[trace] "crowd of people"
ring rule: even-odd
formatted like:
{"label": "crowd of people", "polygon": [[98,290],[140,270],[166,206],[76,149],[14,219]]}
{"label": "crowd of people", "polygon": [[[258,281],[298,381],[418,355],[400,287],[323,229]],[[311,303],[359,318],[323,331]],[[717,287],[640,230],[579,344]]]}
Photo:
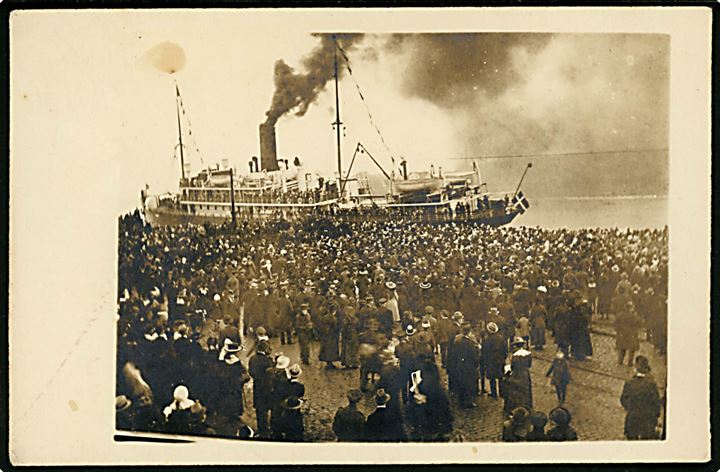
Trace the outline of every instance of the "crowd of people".
{"label": "crowd of people", "polygon": [[[565,402],[570,375],[567,358],[581,362],[594,354],[590,334],[590,318],[614,320],[619,363],[635,364],[636,372],[623,393],[622,404],[627,410],[626,437],[648,439],[660,413],[658,394],[645,356],[635,356],[643,329],[659,353],[666,349],[668,232],[664,230],[494,228],[472,223],[435,225],[404,221],[351,221],[328,217],[294,221],[248,221],[220,226],[150,227],[137,212],[119,218],[117,426],[121,429],[293,441],[304,441],[303,406],[308,400],[301,379],[302,365],[311,364],[311,346],[319,345],[318,361],[326,368],[359,369],[358,385],[348,393],[348,405],[337,412],[331,429],[340,441],[444,441],[453,433],[452,398],[463,408],[473,408],[480,394],[503,399],[504,424],[498,426],[498,440],[577,440]],[[558,407],[546,414],[532,409],[531,351],[550,348],[549,336],[558,351],[547,374],[557,391]],[[273,353],[273,346],[298,342],[300,361],[294,365],[287,356]],[[256,424],[240,423],[251,392]],[[376,410],[366,418],[357,405],[371,394]]]}

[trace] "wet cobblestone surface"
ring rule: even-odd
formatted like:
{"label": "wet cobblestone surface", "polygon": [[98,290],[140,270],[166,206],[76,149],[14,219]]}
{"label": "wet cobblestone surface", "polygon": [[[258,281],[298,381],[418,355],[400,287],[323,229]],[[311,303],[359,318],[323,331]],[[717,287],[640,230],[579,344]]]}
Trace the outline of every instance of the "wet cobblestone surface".
{"label": "wet cobblestone surface", "polygon": [[[624,381],[632,375],[632,367],[617,365],[614,336],[597,332],[591,335],[594,351],[593,357],[581,362],[570,360],[572,381],[568,388],[566,407],[572,414],[572,424],[578,432],[580,440],[623,440],[624,412],[619,401]],[[306,439],[310,441],[336,441],[332,430],[332,422],[337,409],[347,404],[346,394],[349,389],[357,388],[359,381],[359,370],[327,369],[317,359],[318,345],[314,344],[311,353],[311,365],[302,366],[303,372],[301,378],[306,387],[306,401],[303,407],[305,417]],[[471,409],[460,409],[455,400],[451,399],[455,422],[451,440],[470,442],[500,441],[502,424],[502,400],[481,395],[476,401],[479,407]],[[531,370],[533,385],[533,397],[535,409],[548,412],[557,405],[554,387],[550,386],[545,375],[556,349],[552,343],[543,351],[533,351],[534,360]],[[666,357],[655,354],[651,345],[642,341],[639,354],[646,355],[650,360],[654,375],[663,395],[666,375]],[[281,345],[276,339],[272,341],[274,352],[282,352],[290,357],[293,363],[299,363],[299,344]],[[252,396],[248,388],[246,399],[247,410],[243,418],[253,429],[256,425],[252,406]],[[360,405],[360,410],[367,415],[374,410],[373,396],[368,392]],[[613,330],[598,330],[609,333]]]}

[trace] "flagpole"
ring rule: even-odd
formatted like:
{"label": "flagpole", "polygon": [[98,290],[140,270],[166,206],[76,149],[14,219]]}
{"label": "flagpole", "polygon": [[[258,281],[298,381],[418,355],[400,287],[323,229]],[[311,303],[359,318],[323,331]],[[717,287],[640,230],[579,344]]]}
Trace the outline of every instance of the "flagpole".
{"label": "flagpole", "polygon": [[523,181],[528,170],[532,167],[532,163],[528,163],[519,182],[515,191],[513,195],[513,199],[516,195],[517,197],[518,192]]}

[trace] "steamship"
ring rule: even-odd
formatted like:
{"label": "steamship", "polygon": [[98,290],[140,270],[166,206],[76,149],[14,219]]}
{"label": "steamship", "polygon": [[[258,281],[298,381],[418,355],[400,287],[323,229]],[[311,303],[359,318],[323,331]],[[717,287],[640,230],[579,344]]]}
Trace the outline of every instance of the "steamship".
{"label": "steamship", "polygon": [[[249,172],[239,173],[225,161],[191,175],[183,154],[183,133],[180,116],[180,89],[176,82],[177,115],[181,175],[178,194],[149,195],[147,186],[141,193],[141,212],[151,225],[169,225],[235,222],[239,220],[273,219],[292,220],[330,216],[344,220],[386,220],[439,223],[474,221],[493,226],[507,225],[530,207],[520,188],[523,180],[532,164],[527,164],[517,187],[513,193],[489,193],[486,183],[482,182],[478,165],[473,161],[473,170],[466,172],[444,173],[431,167],[429,172],[408,173],[407,162],[403,159],[397,173],[393,170],[388,174],[362,143],[357,143],[349,169],[343,174],[340,144],[340,117],[338,87],[338,62],[336,49],[334,67],[336,108],[337,172],[332,177],[321,177],[305,171],[300,159],[277,159],[275,124],[263,123],[259,126],[260,158],[254,156],[248,162]],[[352,166],[358,155],[367,155],[380,170],[387,182],[382,192],[374,191],[367,178],[351,177]]]}

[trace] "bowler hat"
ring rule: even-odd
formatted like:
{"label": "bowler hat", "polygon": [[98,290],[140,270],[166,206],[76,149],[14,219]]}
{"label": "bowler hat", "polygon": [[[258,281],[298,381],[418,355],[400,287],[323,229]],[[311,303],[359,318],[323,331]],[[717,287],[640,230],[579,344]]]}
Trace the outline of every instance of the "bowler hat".
{"label": "bowler hat", "polygon": [[636,369],[639,373],[644,374],[650,373],[651,369],[648,358],[642,355],[638,355],[635,360]]}

